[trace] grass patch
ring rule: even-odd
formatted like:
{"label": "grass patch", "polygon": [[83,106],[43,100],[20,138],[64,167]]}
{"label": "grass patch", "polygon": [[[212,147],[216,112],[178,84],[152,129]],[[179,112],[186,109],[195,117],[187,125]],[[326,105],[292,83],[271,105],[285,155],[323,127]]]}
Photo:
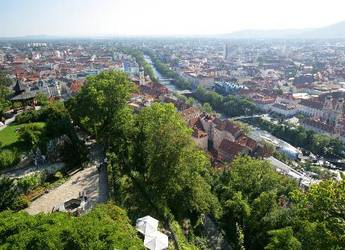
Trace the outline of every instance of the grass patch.
{"label": "grass patch", "polygon": [[[10,148],[12,144],[13,145],[17,145],[19,141],[19,135],[17,131],[17,130],[26,125],[29,125],[27,124],[10,124],[9,126],[0,131],[0,148]],[[31,123],[38,126],[41,128],[45,127],[46,123],[42,122],[34,122],[36,123]]]}
{"label": "grass patch", "polygon": [[[21,155],[25,154],[25,153],[30,151],[32,147],[28,146],[25,142],[21,140],[18,131],[19,129],[28,124],[10,124],[9,126],[0,131],[0,170],[7,169],[12,167],[16,165],[20,162]],[[36,122],[34,123],[28,123],[38,127],[42,130],[47,124],[43,122]]]}

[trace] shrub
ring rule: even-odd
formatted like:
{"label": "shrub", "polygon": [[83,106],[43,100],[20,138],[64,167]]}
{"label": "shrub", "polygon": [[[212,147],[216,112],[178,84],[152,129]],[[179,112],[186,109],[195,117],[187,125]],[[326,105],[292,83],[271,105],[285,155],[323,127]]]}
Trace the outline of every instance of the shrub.
{"label": "shrub", "polygon": [[0,211],[6,210],[7,209],[11,209],[16,200],[19,195],[19,192],[14,180],[6,177],[0,177]]}
{"label": "shrub", "polygon": [[28,176],[22,178],[17,181],[17,185],[20,190],[24,193],[26,194],[33,189],[38,186],[42,184],[44,180],[44,178],[42,174],[36,174]]}
{"label": "shrub", "polygon": [[28,124],[19,129],[19,134],[20,138],[25,144],[26,145],[30,147],[37,146],[42,136],[43,130],[41,127],[35,124]]}
{"label": "shrub", "polygon": [[59,179],[63,178],[63,174],[59,171],[57,171],[54,176],[55,178]]}
{"label": "shrub", "polygon": [[19,195],[14,201],[11,207],[12,210],[17,211],[27,208],[29,204],[29,198],[28,200],[27,196],[23,195]]}
{"label": "shrub", "polygon": [[31,111],[24,112],[16,116],[15,120],[17,124],[21,124],[26,123],[36,122],[40,121],[41,117],[41,111],[33,110],[29,110]]}
{"label": "shrub", "polygon": [[0,151],[0,170],[3,169],[7,168],[12,167],[19,163],[20,159],[19,154],[15,151],[7,149]]}

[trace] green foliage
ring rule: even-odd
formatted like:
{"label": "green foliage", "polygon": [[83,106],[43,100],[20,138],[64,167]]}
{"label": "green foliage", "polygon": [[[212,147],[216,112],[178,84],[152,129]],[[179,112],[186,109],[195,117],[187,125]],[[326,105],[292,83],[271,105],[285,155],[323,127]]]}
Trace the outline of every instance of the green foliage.
{"label": "green foliage", "polygon": [[198,248],[194,245],[189,243],[186,237],[183,232],[183,231],[181,227],[178,223],[179,222],[174,221],[170,223],[170,225],[176,236],[177,237],[179,246],[184,250],[196,250],[200,249]]}
{"label": "green foliage", "polygon": [[[0,137],[1,147],[5,148],[9,148],[14,145],[15,147],[17,143],[18,144],[20,138],[19,137],[19,130],[24,126],[29,125],[27,124],[11,124],[4,129],[0,131]],[[45,126],[45,123],[38,122],[29,124],[35,127],[42,128]]]}
{"label": "green foliage", "polygon": [[211,105],[210,104],[206,102],[206,104],[205,102],[202,106],[202,111],[208,113],[212,113],[213,110]]}
{"label": "green foliage", "polygon": [[244,243],[244,235],[242,227],[237,223],[236,223],[237,239],[238,237],[237,241],[238,243],[237,248],[240,250],[245,250]]}
{"label": "green foliage", "polygon": [[8,168],[13,166],[19,163],[20,159],[20,157],[17,151],[8,149],[2,149],[0,153],[0,170]]}
{"label": "green foliage", "polygon": [[325,181],[313,186],[307,191],[301,191],[293,181],[275,172],[267,162],[246,157],[239,157],[233,163],[230,170],[220,174],[219,179],[215,181],[216,185],[215,189],[223,208],[223,215],[220,221],[230,242],[232,242],[235,249],[240,249],[240,242],[236,225],[240,226],[244,235],[244,245],[246,249],[341,249],[345,244],[345,209],[345,181],[338,182],[334,181]]}
{"label": "green foliage", "polygon": [[325,181],[311,187],[308,192],[304,192],[296,190],[293,195],[293,201],[298,219],[295,226],[297,231],[296,235],[299,237],[304,249],[341,249],[342,246],[345,246],[345,181],[343,180],[339,182],[333,181]]}
{"label": "green foliage", "polygon": [[30,111],[23,112],[16,116],[15,121],[18,124],[31,123],[40,121],[44,120],[42,117],[43,110],[28,110]]}
{"label": "green foliage", "polygon": [[238,120],[231,120],[231,122],[240,128],[243,133],[248,134],[251,132],[251,127],[246,123],[242,122]]}
{"label": "green foliage", "polygon": [[270,242],[265,248],[265,250],[277,250],[275,249],[284,250],[298,250],[302,249],[301,244],[298,240],[298,239],[293,236],[293,231],[291,227],[286,227],[286,228],[275,230],[273,230],[267,233],[271,236],[271,238]]}
{"label": "green foliage", "polygon": [[19,133],[19,137],[20,139],[24,144],[25,145],[30,148],[34,148],[38,146],[38,144],[42,137],[43,132],[43,128],[40,126],[36,124],[28,124],[26,125],[21,127],[18,132]]}
{"label": "green foliage", "polygon": [[[30,149],[34,148],[38,146],[44,154],[46,152],[47,142],[53,139],[66,135],[68,139],[64,145],[62,154],[64,162],[70,167],[80,166],[86,159],[86,149],[83,143],[79,140],[72,122],[63,102],[48,102],[50,103],[39,110],[32,110],[21,114],[16,117],[16,123],[20,124],[25,123],[32,123],[28,125],[19,125],[25,127],[19,130],[23,142]],[[41,122],[36,124],[32,122]],[[39,125],[40,129],[35,125]]]}
{"label": "green foliage", "polygon": [[36,102],[37,100],[37,105],[42,106],[47,106],[49,102],[48,98],[44,93],[40,92],[38,92],[35,97]]}
{"label": "green foliage", "polygon": [[58,179],[62,179],[64,177],[62,173],[59,171],[57,171],[54,175],[55,178]]}
{"label": "green foliage", "polygon": [[282,224],[287,223],[286,219],[289,209],[280,209],[279,205],[281,197],[288,197],[290,192],[297,189],[296,183],[286,177],[282,176],[275,172],[268,162],[261,160],[257,160],[247,157],[239,157],[233,161],[230,171],[226,171],[220,175],[216,188],[217,193],[223,208],[223,215],[221,222],[226,232],[228,239],[236,245],[240,245],[238,241],[239,237],[236,228],[236,223],[242,227],[244,235],[244,244],[246,249],[261,249],[267,244],[269,240],[267,232],[275,229],[279,229]]}
{"label": "green foliage", "polygon": [[0,249],[37,249],[35,250],[59,249],[144,249],[142,241],[137,237],[136,232],[130,224],[125,212],[121,209],[111,204],[104,204],[95,208],[89,213],[80,217],[72,217],[65,213],[41,214],[35,216],[31,216],[23,212],[15,213],[8,211],[0,213]]}
{"label": "green foliage", "polygon": [[[69,101],[67,107],[75,121],[96,136],[106,147],[109,164],[110,183],[113,196],[117,202],[126,208],[131,218],[135,219],[143,215],[150,214],[160,219],[172,221],[173,219],[182,220],[186,218],[191,220],[192,227],[196,226],[201,213],[213,214],[226,234],[234,249],[300,249],[340,249],[344,244],[344,182],[327,182],[311,188],[310,191],[300,192],[295,181],[277,173],[268,162],[247,157],[240,157],[233,161],[231,168],[220,173],[211,172],[209,161],[205,155],[194,147],[191,138],[191,131],[185,124],[172,105],[155,104],[142,110],[135,116],[127,104],[133,88],[124,74],[116,72],[105,72],[95,77],[89,78],[86,85],[78,95]],[[223,97],[214,93],[207,93],[215,103],[222,104],[225,99],[231,103],[232,97]],[[320,146],[324,144],[323,138],[314,137],[308,130],[305,134],[306,141],[318,140]],[[298,132],[303,137],[303,130]]]}
{"label": "green foliage", "polygon": [[9,87],[12,83],[12,81],[4,72],[0,72],[0,122],[2,119],[3,114],[6,110],[6,109],[10,107],[10,103],[8,99],[11,93]]}
{"label": "green foliage", "polygon": [[303,148],[310,151],[315,154],[323,156],[329,158],[343,158],[345,150],[345,144],[338,140],[325,135],[318,134],[312,131],[307,130],[300,126],[296,127],[292,127],[288,125],[282,124],[275,124],[265,120],[261,118],[252,118],[246,120],[246,121],[267,131],[271,133],[275,136],[284,140],[288,142],[294,146]]}
{"label": "green foliage", "polygon": [[115,143],[111,138],[116,138],[119,140],[126,140],[125,134],[123,132],[130,126],[126,126],[131,119],[131,111],[127,104],[135,87],[129,80],[125,73],[109,71],[100,73],[99,75],[88,78],[86,83],[78,94],[67,103],[67,106],[73,119],[83,127],[95,135],[98,140],[103,143],[106,148]]}
{"label": "green foliage", "polygon": [[19,192],[15,183],[14,180],[8,178],[2,177],[0,179],[0,211],[2,211],[8,209],[15,209],[15,203],[19,195]]}
{"label": "green foliage", "polygon": [[136,61],[139,65],[141,67],[144,69],[144,73],[145,75],[149,75],[151,80],[152,81],[156,83],[159,81],[156,78],[152,68],[150,64],[145,61],[144,54],[139,50],[134,48],[126,47],[122,47],[122,48],[117,49],[123,53],[130,55],[135,58]]}
{"label": "green foliage", "polygon": [[14,211],[19,211],[28,207],[29,205],[29,200],[27,196],[23,195],[20,195],[17,197],[16,198],[11,206],[11,209]]}
{"label": "green foliage", "polygon": [[177,86],[180,89],[192,89],[193,87],[191,82],[178,75],[175,71],[169,68],[168,65],[162,62],[155,53],[150,50],[145,50],[145,54],[149,55],[149,56],[157,69],[160,73],[166,77],[174,79],[173,84]]}
{"label": "green foliage", "polygon": [[36,173],[38,174],[35,174],[23,177],[17,180],[17,186],[19,189],[19,190],[25,194],[42,184],[44,181],[44,175],[40,173]]}
{"label": "green foliage", "polygon": [[182,218],[186,215],[206,213],[216,210],[216,199],[211,192],[211,187],[203,176],[208,173],[209,165],[209,161],[203,153],[195,148],[191,140],[191,132],[175,109],[172,104],[155,104],[142,110],[138,118],[139,137],[135,140],[139,144],[134,157],[134,165],[139,172],[145,177],[143,183],[147,193],[152,194],[160,194],[151,197],[156,206],[169,208],[177,218]]}
{"label": "green foliage", "polygon": [[[39,139],[45,125],[44,123],[33,123],[31,124],[12,124],[0,131],[0,169],[4,169],[7,168],[12,167],[19,163],[21,154],[31,149],[32,146],[37,145]],[[21,141],[20,131],[24,132],[23,127],[26,130],[23,136]]]}
{"label": "green foliage", "polygon": [[208,91],[201,87],[198,87],[194,95],[195,98],[202,103],[209,103],[213,109],[219,112],[227,115],[231,117],[237,116],[250,115],[257,114],[259,111],[254,104],[250,100],[232,95],[229,95],[225,97],[217,93],[212,91]]}
{"label": "green foliage", "polygon": [[[185,102],[187,103],[185,104],[192,105],[190,106],[194,105],[195,101],[192,97],[187,97],[189,98],[186,98]],[[205,108],[208,108],[206,104]]]}

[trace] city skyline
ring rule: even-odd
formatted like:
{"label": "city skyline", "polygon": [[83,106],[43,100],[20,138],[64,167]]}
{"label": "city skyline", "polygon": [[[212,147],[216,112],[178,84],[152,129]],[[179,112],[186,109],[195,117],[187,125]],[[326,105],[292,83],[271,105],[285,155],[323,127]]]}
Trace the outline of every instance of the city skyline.
{"label": "city skyline", "polygon": [[155,0],[143,1],[132,0],[128,1],[119,0],[115,1],[109,0],[96,1],[92,0],[58,1],[46,1],[40,0],[26,1],[20,0],[8,1],[0,0],[0,14],[5,21],[0,23],[0,37],[36,36],[40,35],[73,37],[82,36],[141,36],[204,35],[224,34],[242,30],[253,29],[267,30],[272,29],[294,29],[317,28],[333,24],[345,20],[342,10],[345,4],[339,0],[329,0],[326,6],[323,1],[308,2],[295,0],[283,3],[271,0],[257,1],[246,0],[241,2],[220,0],[211,1],[207,0],[201,1],[192,0],[188,1],[177,0],[173,1],[159,1]]}

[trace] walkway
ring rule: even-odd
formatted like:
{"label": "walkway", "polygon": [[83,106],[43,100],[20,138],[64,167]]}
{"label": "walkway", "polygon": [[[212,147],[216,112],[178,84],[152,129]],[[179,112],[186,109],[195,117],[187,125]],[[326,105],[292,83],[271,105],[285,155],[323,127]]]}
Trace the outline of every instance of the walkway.
{"label": "walkway", "polygon": [[4,129],[10,124],[15,121],[16,114],[15,116],[6,120],[5,119],[4,125],[0,127],[0,131]]}
{"label": "walkway", "polygon": [[1,171],[0,170],[0,174],[9,178],[20,178],[38,173],[48,169],[55,172],[62,169],[65,165],[64,163],[55,163],[51,164],[47,164],[38,166],[32,166],[16,167]]}
{"label": "walkway", "polygon": [[100,146],[95,144],[90,144],[90,167],[87,168],[73,175],[70,179],[60,186],[32,202],[26,210],[29,214],[36,214],[42,212],[48,213],[52,211],[53,207],[57,207],[66,201],[70,199],[78,197],[79,193],[83,192],[91,199],[92,205],[99,203],[104,202],[108,200],[108,185],[107,178],[106,167],[101,167],[99,172],[97,168],[102,160],[102,151]]}

